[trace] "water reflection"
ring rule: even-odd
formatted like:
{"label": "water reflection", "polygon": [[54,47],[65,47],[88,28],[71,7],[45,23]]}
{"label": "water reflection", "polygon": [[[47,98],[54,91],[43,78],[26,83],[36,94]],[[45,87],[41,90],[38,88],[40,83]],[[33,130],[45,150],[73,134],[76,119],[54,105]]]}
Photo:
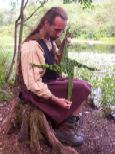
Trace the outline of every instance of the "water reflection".
{"label": "water reflection", "polygon": [[87,51],[91,52],[104,53],[115,53],[115,45],[111,45],[101,44],[95,44],[86,43],[82,44],[75,44],[68,50],[70,51],[74,51],[72,50],[79,52],[85,51],[83,52]]}
{"label": "water reflection", "polygon": [[109,67],[114,68],[115,68],[115,54],[111,53],[96,53],[92,51],[93,52],[89,51],[91,52],[86,51],[78,52],[74,50],[75,51],[69,52],[69,56],[71,59],[78,60],[76,61],[83,63],[81,64],[85,64],[89,66],[95,66],[105,69],[109,69]]}

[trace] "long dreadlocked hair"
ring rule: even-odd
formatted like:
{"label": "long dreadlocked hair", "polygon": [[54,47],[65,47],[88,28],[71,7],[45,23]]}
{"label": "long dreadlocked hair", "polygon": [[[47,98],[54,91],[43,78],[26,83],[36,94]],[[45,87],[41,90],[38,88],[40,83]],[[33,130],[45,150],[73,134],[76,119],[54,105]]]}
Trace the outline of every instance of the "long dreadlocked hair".
{"label": "long dreadlocked hair", "polygon": [[40,22],[34,30],[29,34],[25,40],[25,41],[32,40],[37,40],[37,36],[40,30],[43,26],[46,20],[47,20],[50,25],[53,24],[54,20],[56,17],[60,17],[64,20],[68,20],[68,18],[67,14],[63,8],[59,7],[51,7],[53,8],[49,9],[41,19]]}

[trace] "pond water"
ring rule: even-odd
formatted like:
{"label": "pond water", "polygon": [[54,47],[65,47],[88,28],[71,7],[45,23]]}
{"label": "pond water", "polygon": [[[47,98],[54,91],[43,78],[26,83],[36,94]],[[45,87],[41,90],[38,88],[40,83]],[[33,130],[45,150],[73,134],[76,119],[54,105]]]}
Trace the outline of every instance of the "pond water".
{"label": "pond water", "polygon": [[73,47],[69,48],[69,57],[72,59],[74,59],[83,64],[85,64],[89,66],[95,66],[100,67],[104,69],[111,68],[115,71],[114,69],[115,67],[115,46],[113,45],[106,45],[100,44],[96,45],[95,43],[95,45],[81,44],[75,44]]}
{"label": "pond water", "polygon": [[105,53],[114,53],[115,55],[115,45],[111,45],[98,43],[95,42],[95,43],[91,41],[84,43],[74,43],[72,47],[71,46],[70,51],[74,49],[78,52],[86,51],[90,52]]}
{"label": "pond water", "polygon": [[77,44],[70,48],[69,49],[69,58],[73,59],[81,63],[90,67],[98,68],[100,70],[88,73],[87,69],[83,70],[81,68],[79,69],[75,69],[75,78],[76,76],[78,77],[85,80],[89,81],[93,86],[93,90],[92,94],[93,98],[93,104],[98,107],[102,105],[100,104],[108,105],[106,104],[113,105],[115,108],[115,85],[114,87],[115,81],[115,46],[111,45],[95,45]]}

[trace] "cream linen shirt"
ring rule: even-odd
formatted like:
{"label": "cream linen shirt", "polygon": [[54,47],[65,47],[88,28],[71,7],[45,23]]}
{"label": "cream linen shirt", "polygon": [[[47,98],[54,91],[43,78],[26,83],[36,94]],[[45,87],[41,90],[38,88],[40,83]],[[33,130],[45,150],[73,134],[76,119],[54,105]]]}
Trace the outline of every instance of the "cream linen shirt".
{"label": "cream linen shirt", "polygon": [[52,94],[50,90],[48,88],[47,84],[46,84],[42,82],[42,78],[45,72],[45,69],[36,67],[32,67],[32,64],[41,65],[45,65],[44,51],[43,50],[37,42],[33,40],[29,40],[31,41],[25,42],[21,45],[21,61],[22,73],[25,85],[26,85],[27,89],[31,91],[35,94],[46,99],[48,99],[50,98]]}

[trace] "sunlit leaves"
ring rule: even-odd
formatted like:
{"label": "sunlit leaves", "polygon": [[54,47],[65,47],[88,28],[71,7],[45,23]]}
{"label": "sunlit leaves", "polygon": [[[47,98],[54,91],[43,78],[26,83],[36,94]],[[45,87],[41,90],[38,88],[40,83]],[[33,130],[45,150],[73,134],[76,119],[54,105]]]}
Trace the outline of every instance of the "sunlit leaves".
{"label": "sunlit leaves", "polygon": [[77,2],[81,4],[83,8],[87,8],[91,6],[92,2],[92,0],[63,0],[64,5],[65,4],[69,4],[73,2]]}

